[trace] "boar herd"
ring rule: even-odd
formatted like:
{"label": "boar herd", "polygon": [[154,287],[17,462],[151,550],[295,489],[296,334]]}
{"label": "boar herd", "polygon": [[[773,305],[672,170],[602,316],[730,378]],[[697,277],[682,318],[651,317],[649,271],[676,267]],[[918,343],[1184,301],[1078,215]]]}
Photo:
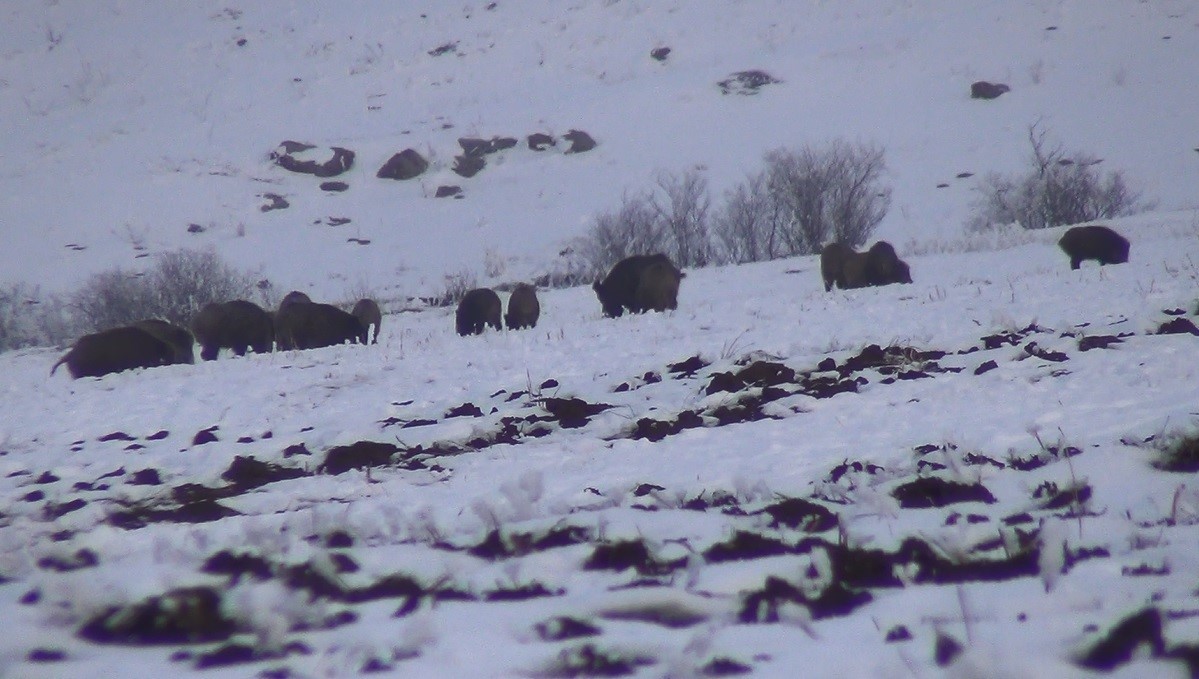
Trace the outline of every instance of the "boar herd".
{"label": "boar herd", "polygon": [[[191,331],[155,318],[83,336],[51,369],[51,375],[64,363],[74,378],[98,376],[128,369],[194,362],[193,345],[200,344],[202,360],[214,360],[223,348],[243,356],[247,351],[302,350],[350,343],[377,344],[382,318],[380,307],[373,299],[361,299],[349,313],[331,304],[315,303],[303,292],[292,291],[272,313],[245,299],[205,305],[192,319]],[[676,309],[679,286],[684,275],[664,253],[626,257],[592,285],[605,317],[618,318],[626,311],[638,313]],[[865,252],[857,252],[843,243],[831,242],[820,252],[820,272],[826,292],[833,288],[848,289],[912,282],[909,265],[898,257],[892,244],[880,240]],[[1107,226],[1088,225],[1069,228],[1057,243],[1070,259],[1071,269],[1078,269],[1083,260],[1096,260],[1102,265],[1128,262],[1129,241]],[[501,299],[493,289],[477,288],[464,293],[455,312],[455,330],[462,336],[481,334],[487,326],[501,331]],[[535,287],[523,282],[512,289],[502,321],[511,331],[535,327],[541,312]]]}
{"label": "boar herd", "polygon": [[247,352],[266,353],[274,349],[308,349],[341,344],[347,342],[366,344],[377,341],[382,315],[377,303],[370,299],[361,299],[350,313],[331,305],[315,303],[303,292],[293,291],[284,298],[275,312],[267,311],[251,301],[241,300],[205,304],[194,316],[189,330],[163,320],[149,319],[83,336],[72,347],[52,368],[51,375],[64,363],[74,378],[99,376],[128,369],[194,363],[194,345],[199,343],[201,360],[215,360],[222,349],[227,349],[240,356]]}

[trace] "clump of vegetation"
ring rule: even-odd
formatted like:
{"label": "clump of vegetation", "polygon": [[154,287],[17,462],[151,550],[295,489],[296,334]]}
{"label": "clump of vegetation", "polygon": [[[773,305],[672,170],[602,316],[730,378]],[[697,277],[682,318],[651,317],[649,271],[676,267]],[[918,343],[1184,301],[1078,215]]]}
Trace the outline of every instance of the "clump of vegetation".
{"label": "clump of vegetation", "polygon": [[181,249],[158,255],[154,266],[146,272],[131,272],[118,268],[95,274],[80,289],[70,296],[69,305],[78,316],[85,331],[97,330],[128,324],[146,318],[160,318],[184,326],[188,325],[193,315],[206,303],[253,298],[257,289],[265,291],[267,286],[259,287],[253,275],[234,269],[212,250]]}
{"label": "clump of vegetation", "polygon": [[1159,458],[1152,463],[1156,468],[1166,471],[1177,472],[1199,472],[1199,432],[1193,432],[1188,434],[1180,434],[1166,438],[1160,446],[1161,453]]}
{"label": "clump of vegetation", "polygon": [[617,208],[596,214],[587,233],[561,253],[565,259],[557,271],[544,277],[544,284],[588,282],[605,274],[615,263],[631,255],[662,252],[680,267],[702,267],[717,264],[753,262],[814,253],[832,239],[857,247],[865,243],[890,208],[890,188],[880,184],[885,165],[882,147],[838,140],[823,146],[807,146],[799,149],[779,148],[766,154],[763,168],[726,193],[722,204],[714,205],[706,177],[701,169],[689,169],[680,174],[660,172],[652,189],[625,194]]}
{"label": "clump of vegetation", "polygon": [[150,269],[139,273],[118,268],[95,274],[76,290],[62,295],[46,294],[36,287],[19,283],[0,289],[0,351],[32,346],[63,345],[83,334],[129,324],[146,318],[159,318],[186,327],[195,313],[207,302],[246,299],[274,307],[271,284],[249,273],[236,270],[212,250],[181,249],[158,255]]}
{"label": "clump of vegetation", "polygon": [[1151,205],[1142,201],[1140,192],[1131,189],[1120,171],[1103,174],[1096,167],[1103,161],[1089,154],[1067,151],[1060,145],[1050,146],[1046,139],[1047,133],[1035,124],[1028,128],[1028,138],[1032,151],[1028,169],[1017,175],[988,174],[979,188],[973,215],[967,223],[967,231],[981,231],[1016,223],[1027,229],[1039,229],[1129,215],[1149,209]]}

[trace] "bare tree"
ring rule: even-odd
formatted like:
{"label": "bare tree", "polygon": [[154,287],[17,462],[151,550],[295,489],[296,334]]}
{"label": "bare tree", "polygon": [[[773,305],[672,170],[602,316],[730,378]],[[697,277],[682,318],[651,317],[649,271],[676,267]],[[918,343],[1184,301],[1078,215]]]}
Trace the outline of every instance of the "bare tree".
{"label": "bare tree", "polygon": [[207,303],[251,298],[256,287],[253,276],[234,270],[212,250],[199,250],[181,249],[159,255],[155,266],[148,275],[147,283],[152,289],[154,315],[180,325],[187,325],[194,314]]}
{"label": "bare tree", "polygon": [[785,256],[788,251],[782,238],[784,214],[783,204],[768,190],[768,177],[764,171],[752,174],[744,181],[726,192],[724,202],[713,219],[713,232],[719,247],[719,259],[724,262],[739,263],[768,260]]}
{"label": "bare tree", "polygon": [[70,296],[70,305],[78,315],[83,329],[89,331],[111,328],[149,318],[159,318],[186,326],[197,310],[208,302],[250,298],[255,294],[256,285],[253,276],[235,270],[224,262],[214,251],[183,249],[159,255],[155,266],[147,272],[132,272],[117,268],[93,275],[84,286]]}
{"label": "bare tree", "polygon": [[878,186],[881,175],[885,169],[884,150],[879,146],[855,144],[837,140],[822,148],[808,146],[796,151],[781,148],[766,155],[768,182],[771,193],[778,197],[787,212],[787,223],[783,234],[789,250],[788,255],[816,253],[830,239],[855,247],[863,245],[885,215],[890,205],[890,188]]}
{"label": "bare tree", "polygon": [[659,224],[652,197],[647,194],[626,194],[619,209],[613,212],[606,212],[596,215],[588,232],[578,246],[583,256],[595,271],[607,271],[613,264],[631,255],[662,251],[665,239]]}
{"label": "bare tree", "polygon": [[665,251],[677,265],[687,267],[706,267],[711,261],[713,249],[709,225],[710,197],[706,175],[696,169],[690,169],[679,175],[666,172],[659,173],[657,184],[659,192],[653,195],[650,202],[656,223],[654,228],[663,236]]}
{"label": "bare tree", "polygon": [[968,231],[979,231],[1016,222],[1028,230],[1085,222],[1131,214],[1147,209],[1148,205],[1142,202],[1141,193],[1131,190],[1118,170],[1102,176],[1096,168],[1101,160],[1088,154],[1067,152],[1061,144],[1050,146],[1047,140],[1047,134],[1036,122],[1028,127],[1028,139],[1031,149],[1029,169],[1020,175],[988,174],[980,186],[972,215],[966,225]]}

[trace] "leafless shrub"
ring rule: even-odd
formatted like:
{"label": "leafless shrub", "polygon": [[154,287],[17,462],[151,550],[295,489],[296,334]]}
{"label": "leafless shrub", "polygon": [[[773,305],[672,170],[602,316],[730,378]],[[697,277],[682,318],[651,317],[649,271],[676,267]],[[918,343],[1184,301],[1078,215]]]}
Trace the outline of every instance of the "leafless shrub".
{"label": "leafless shrub", "polygon": [[585,246],[583,239],[579,239],[559,252],[559,258],[552,264],[547,272],[535,277],[534,284],[540,288],[562,288],[591,283],[606,273],[606,270],[594,266],[590,258],[584,255]]}
{"label": "leafless shrub", "polygon": [[39,288],[18,282],[0,290],[0,351],[29,347],[64,343],[76,334],[73,330],[72,319],[60,297],[52,295],[44,295]]}
{"label": "leafless shrub", "polygon": [[679,175],[666,172],[659,173],[657,183],[658,191],[651,195],[650,204],[660,233],[664,241],[663,249],[677,265],[684,267],[703,267],[711,263],[713,248],[709,227],[710,195],[706,176],[699,169],[691,169]]}
{"label": "leafless shrub", "polygon": [[621,206],[617,210],[596,215],[586,235],[579,243],[579,250],[592,269],[605,272],[611,265],[631,255],[662,251],[665,239],[657,219],[651,194],[623,195]]}
{"label": "leafless shrub", "polygon": [[1032,150],[1028,171],[1019,175],[987,174],[978,190],[973,213],[966,225],[967,231],[983,231],[997,226],[1017,223],[1026,229],[1038,229],[1129,215],[1152,207],[1142,202],[1140,192],[1132,190],[1126,183],[1122,173],[1117,171],[1101,175],[1096,166],[1102,161],[1091,155],[1067,151],[1060,145],[1050,147],[1046,139],[1047,133],[1034,124],[1028,127],[1028,138]]}
{"label": "leafless shrub", "polygon": [[749,177],[726,194],[726,201],[715,220],[714,230],[721,248],[722,260],[733,262],[749,262],[818,252],[824,243],[833,240],[857,247],[866,242],[890,207],[890,188],[878,185],[885,167],[883,148],[871,145],[853,144],[838,140],[823,147],[805,147],[798,150],[778,149],[767,153],[765,169]]}
{"label": "leafless shrub", "polygon": [[759,172],[749,176],[745,181],[726,192],[724,203],[713,218],[713,233],[719,260],[730,263],[743,263],[776,259],[789,254],[782,235],[785,225],[784,206],[769,192],[767,172]]}
{"label": "leafless shrub", "polygon": [[679,174],[660,172],[654,190],[624,195],[619,209],[597,215],[575,248],[591,271],[605,273],[612,265],[630,255],[663,252],[681,267],[702,267],[715,263],[756,261],[816,252],[830,239],[860,247],[869,237],[890,207],[890,189],[879,184],[885,165],[883,148],[871,145],[835,141],[825,146],[774,150],[765,156],[766,167],[726,193],[725,203],[713,211],[707,179],[701,169],[691,169]]}
{"label": "leafless shrub", "polygon": [[265,291],[271,285],[259,285],[250,274],[236,271],[212,250],[193,250],[183,249],[159,255],[156,265],[146,278],[153,292],[156,316],[178,324],[186,325],[194,314],[205,304],[216,301],[227,301],[235,299],[251,299],[257,290]]}
{"label": "leafless shrub", "polygon": [[782,233],[791,255],[816,253],[826,241],[834,240],[855,247],[862,246],[885,215],[890,205],[890,189],[877,185],[885,168],[884,151],[878,146],[858,144],[837,140],[822,148],[808,146],[798,150],[780,149],[767,153],[767,179],[770,192],[785,210],[786,228]]}
{"label": "leafless shrub", "polygon": [[433,296],[423,300],[431,306],[440,307],[456,306],[466,292],[477,287],[477,279],[474,273],[466,269],[462,271],[444,276],[444,286],[440,292]]}
{"label": "leafless shrub", "polygon": [[70,297],[70,304],[77,314],[83,328],[88,331],[120,326],[146,318],[159,318],[186,326],[194,314],[207,302],[237,299],[252,299],[261,288],[251,275],[234,270],[212,250],[202,251],[183,249],[159,255],[155,266],[147,272],[131,272],[118,268],[96,274]]}

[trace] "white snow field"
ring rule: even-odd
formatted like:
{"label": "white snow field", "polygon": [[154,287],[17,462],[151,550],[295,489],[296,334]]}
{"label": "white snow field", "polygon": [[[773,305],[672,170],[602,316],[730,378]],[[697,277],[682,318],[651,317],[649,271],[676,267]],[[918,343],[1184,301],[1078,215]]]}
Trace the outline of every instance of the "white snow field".
{"label": "white snow field", "polygon": [[[654,182],[655,172],[703,167],[717,193],[759,168],[764,151],[842,138],[885,146],[893,205],[874,237],[891,239],[912,270],[913,284],[825,292],[816,256],[685,271],[677,310],[607,319],[587,287],[538,291],[543,312],[536,329],[457,337],[450,308],[387,314],[379,344],[248,355],[78,379],[51,370],[64,348],[21,349],[0,356],[0,676],[411,677],[1084,677],[1189,677],[1199,672],[1199,494],[1194,472],[1157,468],[1172,445],[1199,427],[1199,127],[1199,8],[1189,2],[1041,1],[638,2],[631,0],[364,3],[12,1],[0,8],[1,279],[66,292],[103,269],[147,267],[159,251],[205,246],[287,289],[338,300],[364,288],[391,300],[438,293],[446,275],[471,270],[490,285],[542,274],[596,213]],[[1067,146],[1094,154],[1157,202],[1152,211],[1106,222],[1132,242],[1129,263],[1073,269],[1056,244],[1064,228],[964,236],[977,181],[988,172],[1017,172],[1027,160],[1028,126],[1039,121]],[[585,154],[508,149],[470,180],[449,171],[459,137],[561,133],[586,129],[600,144]],[[268,154],[286,139],[355,150],[344,193],[272,164]],[[433,161],[429,173],[404,183],[374,177],[389,156],[411,146]],[[750,67],[781,79],[754,96],[722,95],[715,82]],[[970,100],[969,84],[986,78],[1013,86],[995,101]],[[261,212],[265,192],[284,196],[290,208]],[[463,186],[463,200],[431,197],[446,182]]]}

